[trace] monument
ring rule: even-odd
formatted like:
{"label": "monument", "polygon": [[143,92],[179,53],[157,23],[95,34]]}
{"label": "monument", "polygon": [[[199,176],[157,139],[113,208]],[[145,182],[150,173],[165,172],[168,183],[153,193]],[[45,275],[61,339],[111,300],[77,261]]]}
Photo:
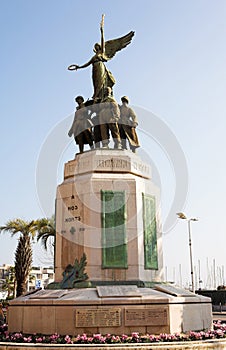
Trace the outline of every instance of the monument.
{"label": "monument", "polygon": [[[93,65],[93,83],[94,91],[92,99],[85,102],[82,96],[75,97],[78,105],[69,135],[74,135],[80,151],[74,158],[66,163],[64,169],[64,181],[57,187],[56,209],[55,282],[46,290],[42,290],[17,298],[10,303],[9,312],[9,331],[21,331],[25,333],[35,333],[51,334],[56,332],[61,334],[96,333],[129,334],[133,332],[158,334],[208,329],[212,327],[212,312],[210,299],[165,283],[163,279],[163,266],[161,220],[159,191],[152,180],[151,167],[135,153],[139,143],[136,132],[137,119],[132,110],[127,105],[129,101],[127,96],[122,97],[123,107],[119,107],[113,96],[113,87],[115,80],[112,74],[105,66],[105,62],[113,57],[115,53],[129,44],[134,36],[134,31],[118,39],[104,42],[104,17],[101,19],[101,44],[95,44],[94,49],[95,55],[83,66],[73,65],[69,66],[69,71]],[[90,144],[90,150],[84,151],[85,143]],[[111,148],[110,133],[113,140],[113,148]],[[126,150],[128,141],[131,150]],[[90,134],[94,133],[92,141]]]}

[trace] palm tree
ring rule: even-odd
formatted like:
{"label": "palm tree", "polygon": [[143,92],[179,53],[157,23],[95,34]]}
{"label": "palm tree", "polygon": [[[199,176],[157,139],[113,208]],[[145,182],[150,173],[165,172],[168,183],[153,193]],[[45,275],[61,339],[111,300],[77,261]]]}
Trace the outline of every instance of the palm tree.
{"label": "palm tree", "polygon": [[51,246],[55,247],[55,238],[56,234],[55,225],[55,217],[53,216],[50,218],[46,218],[40,219],[35,221],[36,227],[37,233],[38,231],[37,237],[37,241],[40,241],[46,251],[48,248],[48,244],[46,243],[50,242]]}
{"label": "palm tree", "polygon": [[14,219],[16,220],[11,220],[7,222],[5,226],[0,226],[0,232],[10,232],[12,237],[18,233],[20,234],[18,243],[15,254],[15,277],[17,285],[16,290],[16,296],[18,297],[26,292],[26,283],[31,269],[32,261],[32,256],[31,237],[34,238],[36,231],[36,226],[34,221],[27,222],[21,219]]}
{"label": "palm tree", "polygon": [[37,220],[36,221],[36,228],[38,233],[37,236],[37,242],[40,241],[42,246],[47,253],[48,251],[48,257],[51,259],[50,262],[51,265],[55,266],[55,239],[56,235],[55,224],[55,217],[54,215],[50,218],[45,218]]}
{"label": "palm tree", "polygon": [[2,287],[3,290],[7,291],[7,297],[8,299],[12,297],[15,298],[16,285],[15,272],[15,267],[12,266],[11,265],[7,271],[7,275],[3,284]]}

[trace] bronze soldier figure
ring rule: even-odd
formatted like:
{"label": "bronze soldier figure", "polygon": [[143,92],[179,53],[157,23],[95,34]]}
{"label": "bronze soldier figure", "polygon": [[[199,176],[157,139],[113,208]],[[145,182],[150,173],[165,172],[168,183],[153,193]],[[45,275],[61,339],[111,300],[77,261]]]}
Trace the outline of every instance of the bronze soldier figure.
{"label": "bronze soldier figure", "polygon": [[136,149],[136,148],[140,147],[136,131],[136,128],[138,124],[137,118],[135,113],[132,108],[128,107],[129,101],[128,97],[126,96],[121,97],[122,104],[120,107],[120,119],[118,124],[119,126],[120,135],[122,143],[122,147],[123,149],[127,149],[126,140],[128,140],[131,151],[135,153]]}
{"label": "bronze soldier figure", "polygon": [[78,144],[80,153],[83,153],[84,148],[84,144],[89,144],[90,148],[93,149],[92,123],[89,118],[88,109],[85,105],[83,96],[77,96],[75,99],[78,105],[76,108],[76,112],[75,113],[73,123],[68,133],[69,137],[71,137],[73,133],[76,144]]}
{"label": "bronze soldier figure", "polygon": [[100,105],[99,119],[101,134],[102,144],[104,148],[108,148],[109,142],[110,142],[109,137],[109,131],[110,129],[111,133],[114,143],[114,148],[117,149],[121,149],[121,142],[119,130],[117,122],[118,122],[120,116],[120,112],[119,107],[116,101],[113,97],[112,95],[112,91],[110,87],[105,88],[105,96],[102,103]]}

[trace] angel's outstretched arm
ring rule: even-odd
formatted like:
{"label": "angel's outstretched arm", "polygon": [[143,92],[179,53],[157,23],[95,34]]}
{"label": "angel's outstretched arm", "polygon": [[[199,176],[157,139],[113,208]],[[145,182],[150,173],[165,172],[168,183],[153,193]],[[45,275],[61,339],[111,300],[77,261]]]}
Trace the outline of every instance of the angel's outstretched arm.
{"label": "angel's outstretched arm", "polygon": [[104,32],[104,16],[106,15],[102,14],[102,19],[100,24],[101,38],[101,52],[103,55],[105,51],[105,47]]}
{"label": "angel's outstretched arm", "polygon": [[85,68],[89,66],[91,63],[92,65],[92,57],[88,62],[80,66],[78,65],[77,64],[76,69]]}
{"label": "angel's outstretched arm", "polygon": [[73,64],[68,67],[68,71],[69,69],[70,71],[79,69],[88,67],[89,65],[93,63],[93,56],[89,61],[81,66],[74,64]]}

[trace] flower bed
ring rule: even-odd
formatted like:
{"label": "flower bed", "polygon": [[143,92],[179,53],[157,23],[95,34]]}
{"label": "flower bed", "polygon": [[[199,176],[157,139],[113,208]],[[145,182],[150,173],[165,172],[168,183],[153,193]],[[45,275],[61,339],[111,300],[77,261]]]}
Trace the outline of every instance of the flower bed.
{"label": "flower bed", "polygon": [[110,334],[104,335],[98,334],[94,334],[91,336],[84,334],[75,336],[54,334],[53,335],[31,334],[30,335],[19,333],[9,333],[7,325],[0,326],[0,342],[22,343],[51,344],[114,344],[137,343],[149,343],[172,342],[177,341],[177,342],[206,340],[215,339],[226,338],[226,323],[222,323],[219,321],[213,323],[213,330],[196,332],[192,331],[185,334],[171,334],[149,335],[151,334],[141,335],[135,331],[130,335],[121,334],[121,336],[117,336]]}

